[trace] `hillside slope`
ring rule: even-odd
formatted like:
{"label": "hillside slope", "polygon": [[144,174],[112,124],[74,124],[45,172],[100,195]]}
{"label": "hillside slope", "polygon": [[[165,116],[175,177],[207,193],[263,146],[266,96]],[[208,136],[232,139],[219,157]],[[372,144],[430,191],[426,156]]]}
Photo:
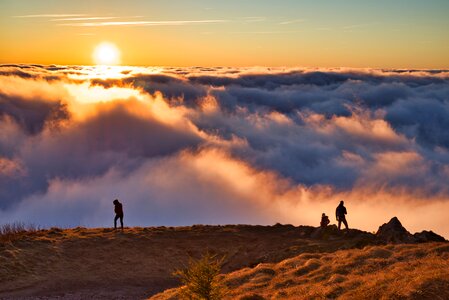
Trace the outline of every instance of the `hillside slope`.
{"label": "hillside slope", "polygon": [[[224,275],[224,283],[228,288],[227,299],[259,300],[264,299],[413,299],[449,299],[449,245],[445,243],[430,243],[426,244],[404,244],[377,246],[368,246],[361,249],[342,250],[331,253],[305,253],[278,263],[263,263],[253,268],[246,268]],[[179,289],[172,289],[151,298],[153,300],[165,300],[178,299]]]}
{"label": "hillside slope", "polygon": [[228,257],[222,271],[228,272],[263,262],[276,262],[299,253],[321,251],[346,247],[353,247],[366,239],[365,235],[358,235],[346,240],[336,239],[332,242],[309,238],[314,227],[274,226],[247,226],[243,225],[213,226],[197,226],[187,227],[128,228],[123,232],[106,229],[92,229],[80,228],[60,230],[56,228],[23,234],[14,241],[0,244],[0,297],[53,296],[78,299],[76,297],[109,299],[115,297],[123,299],[134,299],[143,298],[179,284],[172,274],[174,270],[183,266],[191,256],[198,257],[207,250]]}
{"label": "hillside slope", "polygon": [[[206,250],[226,257],[222,271],[228,274],[225,279],[235,296],[256,290],[269,298],[282,291],[286,296],[296,293],[295,286],[302,282],[310,282],[310,286],[333,280],[337,282],[347,275],[376,269],[373,265],[389,266],[401,262],[405,264],[412,263],[413,267],[426,266],[431,262],[442,265],[439,259],[447,257],[447,243],[375,246],[386,243],[387,238],[391,244],[397,236],[389,224],[380,236],[356,230],[343,233],[333,227],[323,230],[307,226],[296,227],[289,225],[260,226],[238,225],[216,226],[198,225],[187,227],[126,228],[124,232],[101,228],[97,229],[78,228],[61,230],[56,228],[18,234],[10,241],[0,241],[0,299],[46,299],[50,298],[67,299],[144,299],[180,284],[171,273],[187,264],[189,257],[200,257]],[[347,264],[338,268],[331,262],[340,256],[348,258]],[[420,242],[436,236],[425,232],[419,236]],[[402,255],[406,255],[407,251],[417,252],[415,256],[396,256],[399,249]],[[407,232],[406,238],[413,242],[418,241],[417,237]],[[155,297],[172,297],[176,289]],[[445,274],[434,268],[436,278]],[[377,250],[363,247],[384,247]],[[340,285],[353,281],[345,279]],[[290,273],[296,274],[294,278],[290,278]],[[400,238],[405,235],[401,232]]]}

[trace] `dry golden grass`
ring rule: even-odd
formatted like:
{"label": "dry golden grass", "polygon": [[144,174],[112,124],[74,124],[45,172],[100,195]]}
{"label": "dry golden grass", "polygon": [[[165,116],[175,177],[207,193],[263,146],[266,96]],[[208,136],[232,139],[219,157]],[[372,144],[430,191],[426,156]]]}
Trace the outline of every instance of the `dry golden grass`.
{"label": "dry golden grass", "polygon": [[288,226],[246,226],[242,225],[216,226],[198,226],[182,227],[125,228],[124,232],[106,228],[89,229],[85,228],[63,229],[54,228],[17,235],[15,239],[6,243],[0,243],[0,299],[14,297],[63,297],[63,299],[142,299],[172,287],[179,286],[179,281],[171,275],[176,270],[186,265],[190,257],[198,258],[207,250],[214,254],[228,257],[221,271],[229,272],[266,261],[278,261],[299,253],[320,247],[316,241],[299,238],[303,232],[303,228]]}
{"label": "dry golden grass", "polygon": [[186,227],[127,228],[122,232],[108,228],[88,229],[84,228],[39,230],[31,232],[20,231],[6,242],[0,242],[0,299],[18,298],[23,299],[49,298],[70,299],[143,299],[155,295],[153,299],[177,299],[177,289],[166,290],[180,285],[179,281],[171,274],[187,264],[190,257],[198,258],[206,251],[226,257],[222,270],[226,275],[220,275],[228,289],[225,299],[313,299],[339,298],[344,299],[412,298],[419,299],[439,299],[448,298],[449,243],[438,243],[373,246],[377,242],[372,235],[355,231],[343,235],[338,232],[311,238],[316,230],[310,227],[276,226],[248,226],[240,225],[218,226],[199,226]]}
{"label": "dry golden grass", "polygon": [[40,229],[36,226],[31,224],[27,225],[25,223],[19,222],[15,222],[13,223],[9,223],[1,225],[0,226],[0,243],[6,243],[11,242],[17,240],[19,240],[28,234],[36,232],[36,231]]}
{"label": "dry golden grass", "polygon": [[[427,244],[369,246],[362,249],[343,250],[330,253],[305,253],[278,263],[266,263],[260,264],[253,268],[246,268],[224,275],[224,281],[230,291],[224,299],[333,299],[449,299],[449,245],[445,243],[429,243]],[[169,299],[178,299],[178,290],[172,289],[151,298],[156,300]]]}

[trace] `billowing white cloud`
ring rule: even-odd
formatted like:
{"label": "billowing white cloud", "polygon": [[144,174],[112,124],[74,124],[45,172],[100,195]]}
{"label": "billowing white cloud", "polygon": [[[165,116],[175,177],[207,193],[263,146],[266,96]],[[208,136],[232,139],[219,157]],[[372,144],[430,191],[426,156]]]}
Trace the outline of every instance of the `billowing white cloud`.
{"label": "billowing white cloud", "polygon": [[198,223],[261,223],[288,222],[296,224],[316,224],[322,211],[331,214],[339,199],[345,199],[350,213],[350,225],[373,231],[380,223],[395,215],[413,230],[431,229],[448,236],[449,222],[444,214],[449,205],[449,136],[447,132],[449,116],[449,72],[443,71],[322,69],[156,68],[128,67],[100,68],[76,66],[5,65],[0,67],[0,217],[3,222],[18,220],[45,225],[72,225],[108,226],[111,218],[111,201],[117,197],[124,201],[128,225],[174,225]]}

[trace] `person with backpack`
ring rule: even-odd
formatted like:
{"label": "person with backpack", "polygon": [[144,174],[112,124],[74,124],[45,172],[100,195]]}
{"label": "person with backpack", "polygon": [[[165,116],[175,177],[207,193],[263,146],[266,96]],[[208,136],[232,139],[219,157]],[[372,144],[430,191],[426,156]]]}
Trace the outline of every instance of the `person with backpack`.
{"label": "person with backpack", "polygon": [[338,222],[338,228],[340,231],[341,225],[342,222],[345,226],[347,231],[348,229],[348,223],[347,223],[345,215],[347,214],[347,211],[344,205],[344,201],[340,201],[340,203],[336,209],[336,219]]}
{"label": "person with backpack", "polygon": [[114,221],[114,228],[116,231],[117,227],[117,220],[120,219],[120,221],[122,232],[123,230],[123,218],[124,216],[123,211],[123,207],[122,203],[119,202],[117,198],[113,201],[114,207],[115,216]]}

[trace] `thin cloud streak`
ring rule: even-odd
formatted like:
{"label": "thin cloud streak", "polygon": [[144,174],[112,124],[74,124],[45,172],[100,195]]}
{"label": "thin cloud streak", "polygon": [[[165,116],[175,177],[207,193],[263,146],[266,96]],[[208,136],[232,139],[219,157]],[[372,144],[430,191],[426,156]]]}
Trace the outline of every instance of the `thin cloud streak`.
{"label": "thin cloud streak", "polygon": [[94,27],[117,26],[177,26],[193,24],[205,24],[222,23],[229,22],[229,20],[175,20],[173,21],[138,21],[104,22],[91,22],[75,23],[71,23],[57,24],[60,26],[86,27]]}
{"label": "thin cloud streak", "polygon": [[287,25],[292,24],[305,22],[305,19],[293,19],[295,20],[290,20],[278,23],[280,24],[278,25]]}
{"label": "thin cloud streak", "polygon": [[34,15],[28,15],[12,16],[15,18],[57,18],[74,17],[80,17],[87,16],[87,14],[36,14]]}
{"label": "thin cloud streak", "polygon": [[372,25],[376,25],[378,23],[366,23],[362,24],[358,24],[350,25],[342,27],[344,29],[353,29],[367,27]]}
{"label": "thin cloud streak", "polygon": [[[79,21],[96,20],[102,20],[117,19],[122,17],[118,17],[116,16],[114,17],[85,17],[67,18],[60,18],[49,20],[53,22],[56,21]],[[126,17],[129,18],[133,18],[131,17]]]}
{"label": "thin cloud streak", "polygon": [[302,31],[239,31],[235,32],[231,32],[229,33],[236,34],[276,34],[293,33],[299,33]]}
{"label": "thin cloud streak", "polygon": [[244,20],[245,23],[248,23],[261,22],[266,20],[266,17],[245,17]]}

